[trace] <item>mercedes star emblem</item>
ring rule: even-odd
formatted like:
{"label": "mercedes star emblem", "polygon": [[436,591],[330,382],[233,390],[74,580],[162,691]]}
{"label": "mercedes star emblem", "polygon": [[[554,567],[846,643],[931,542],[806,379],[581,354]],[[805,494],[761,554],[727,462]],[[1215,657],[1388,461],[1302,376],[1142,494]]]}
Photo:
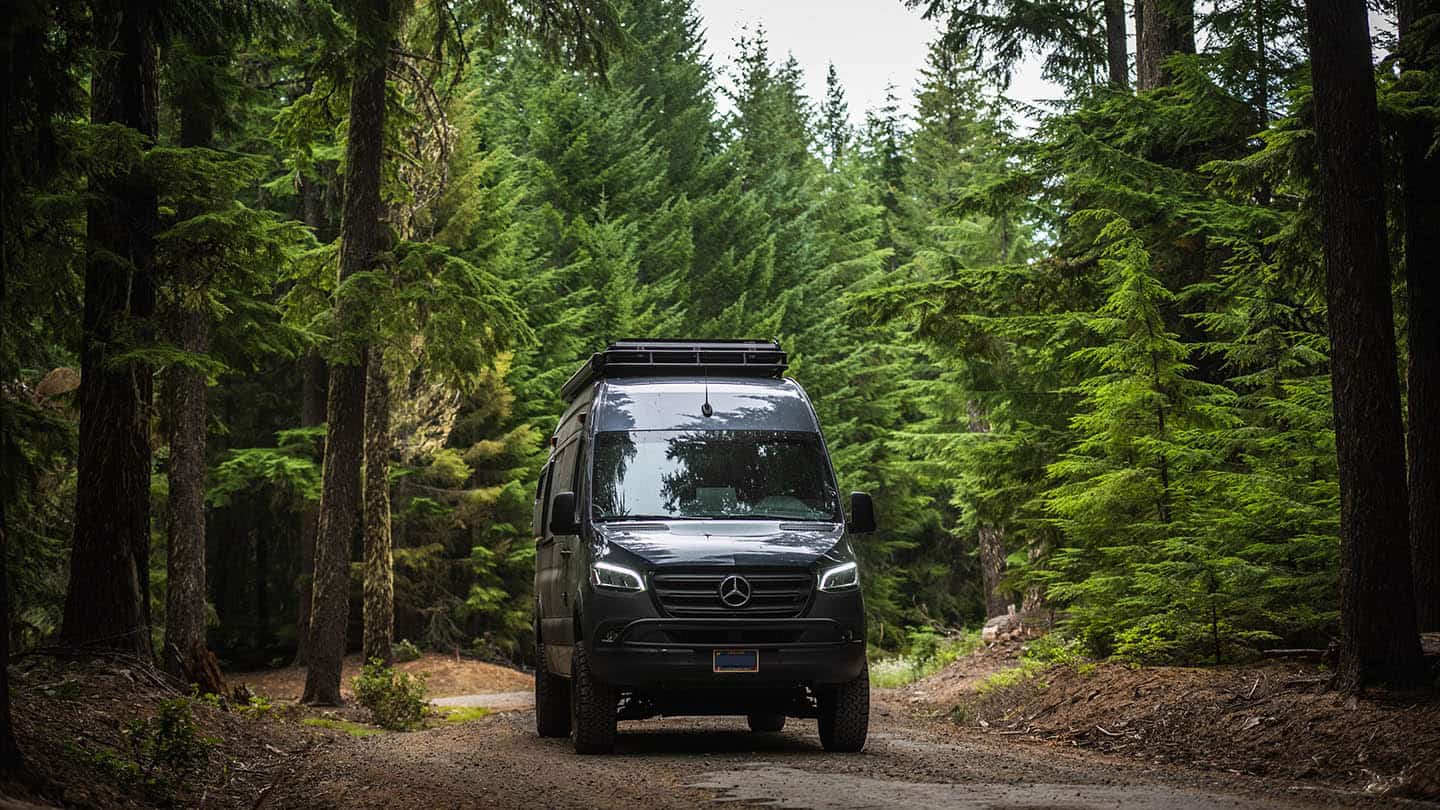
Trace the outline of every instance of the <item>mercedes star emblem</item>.
{"label": "mercedes star emblem", "polygon": [[722,603],[731,608],[739,608],[744,606],[751,600],[752,590],[750,583],[742,577],[735,575],[731,575],[722,580],[719,586],[719,595]]}

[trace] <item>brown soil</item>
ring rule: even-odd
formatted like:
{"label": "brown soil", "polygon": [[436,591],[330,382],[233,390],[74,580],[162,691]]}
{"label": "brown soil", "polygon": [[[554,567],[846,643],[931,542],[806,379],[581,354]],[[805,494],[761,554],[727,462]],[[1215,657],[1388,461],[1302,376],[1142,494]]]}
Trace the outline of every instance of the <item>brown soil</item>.
{"label": "brown soil", "polygon": [[[1307,673],[1290,668],[1224,671],[1098,669],[1088,678],[1058,670],[1046,682],[980,697],[973,691],[976,680],[1014,660],[1016,649],[997,644],[913,689],[875,691],[869,744],[862,755],[838,755],[821,752],[814,720],[790,720],[782,734],[751,734],[742,718],[669,718],[623,723],[615,756],[577,757],[567,740],[539,739],[530,710],[498,711],[464,724],[433,723],[426,730],[362,737],[299,725],[315,712],[287,703],[251,720],[200,702],[193,710],[203,734],[217,739],[205,764],[188,775],[170,796],[147,795],[134,778],[120,778],[95,753],[124,754],[126,723],[155,713],[160,701],[180,693],[159,674],[120,660],[85,665],[30,654],[15,669],[15,708],[19,740],[32,769],[26,783],[0,783],[0,807],[17,806],[13,801],[105,808],[155,805],[231,808],[545,807],[688,808],[719,801],[826,810],[856,806],[952,807],[961,810],[1007,807],[1246,809],[1328,806],[1403,806],[1396,792],[1366,795],[1366,776],[1331,778],[1364,751],[1367,765],[1386,778],[1401,773],[1394,725],[1412,737],[1414,762],[1435,754],[1435,705],[1421,701],[1331,706],[1306,683],[1288,684]],[[1285,747],[1302,732],[1314,736],[1327,755],[1313,773],[1297,771]],[[956,703],[914,702],[921,695],[967,697],[971,717],[991,719],[958,724],[944,712]],[[1226,745],[1269,764],[1264,770],[1230,758]],[[1308,726],[1282,717],[1282,709],[1309,714]],[[1233,721],[1257,714],[1263,719],[1249,728]],[[1235,746],[1233,738],[1269,740]],[[1229,708],[1231,723],[1214,712]]]}
{"label": "brown soil", "polygon": [[[510,668],[471,659],[462,659],[427,652],[421,659],[396,665],[396,670],[414,675],[426,674],[427,695],[434,697],[518,691],[532,688],[531,675]],[[255,692],[275,700],[298,700],[303,693],[305,668],[293,667],[237,673],[229,676],[230,682],[246,684]],[[345,658],[342,676],[342,695],[348,700],[351,695],[350,682],[359,672],[361,665],[360,655]]]}
{"label": "brown soil", "polygon": [[[155,715],[162,701],[187,696],[187,691],[147,666],[125,658],[83,662],[32,654],[12,664],[12,706],[16,735],[27,766],[22,781],[0,781],[0,806],[8,806],[5,798],[35,804],[109,808],[163,806],[250,807],[254,796],[273,780],[282,764],[306,753],[323,738],[296,723],[297,711],[281,707],[250,718],[196,700],[190,709],[200,737],[212,740],[202,762],[182,772],[155,771],[150,774],[127,769],[126,763],[137,762],[127,726]],[[172,777],[170,786],[142,784],[147,775]]]}
{"label": "brown soil", "polygon": [[1326,690],[1327,676],[1313,667],[1273,664],[1251,667],[1204,669],[1168,667],[1132,668],[1116,664],[1057,666],[1015,686],[977,694],[978,672],[994,672],[994,651],[982,651],[975,661],[966,661],[903,690],[964,725],[997,735],[1068,746],[1077,746],[1157,763],[1321,784],[1371,793],[1440,800],[1440,696],[1434,692],[1399,694],[1374,693],[1354,700]]}

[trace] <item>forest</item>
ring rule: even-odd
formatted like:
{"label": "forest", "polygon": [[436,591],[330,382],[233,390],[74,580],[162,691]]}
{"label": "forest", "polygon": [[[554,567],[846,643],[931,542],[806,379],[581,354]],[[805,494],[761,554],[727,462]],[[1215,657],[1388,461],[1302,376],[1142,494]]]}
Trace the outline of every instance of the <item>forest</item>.
{"label": "forest", "polygon": [[[909,111],[899,98],[853,114],[833,65],[822,98],[807,97],[802,68],[754,25],[722,65],[707,56],[705,23],[690,0],[14,0],[0,25],[5,64],[0,367],[5,657],[58,648],[124,652],[206,688],[230,670],[306,664],[306,703],[338,703],[341,658],[352,649],[389,662],[394,644],[521,665],[533,662],[531,505],[565,378],[606,341],[628,337],[777,338],[816,405],[843,489],[873,492],[882,530],[860,546],[873,657],[906,651],[916,638],[1008,614],[1043,615],[1092,657],[1142,664],[1222,664],[1256,659],[1272,648],[1333,648],[1336,687],[1426,684],[1419,634],[1440,629],[1440,3],[1429,0],[1315,0],[906,0],[894,9],[937,24]],[[1051,105],[1025,105],[1007,95],[1014,74],[1030,64],[1065,94]]]}

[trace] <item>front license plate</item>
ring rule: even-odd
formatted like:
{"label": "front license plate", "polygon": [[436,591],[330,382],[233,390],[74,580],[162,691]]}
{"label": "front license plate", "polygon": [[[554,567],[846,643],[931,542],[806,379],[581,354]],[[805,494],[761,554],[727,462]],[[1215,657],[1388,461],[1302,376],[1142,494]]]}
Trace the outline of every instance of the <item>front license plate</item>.
{"label": "front license plate", "polygon": [[758,672],[758,650],[714,650],[713,655],[713,672],[720,673],[747,672],[751,673]]}

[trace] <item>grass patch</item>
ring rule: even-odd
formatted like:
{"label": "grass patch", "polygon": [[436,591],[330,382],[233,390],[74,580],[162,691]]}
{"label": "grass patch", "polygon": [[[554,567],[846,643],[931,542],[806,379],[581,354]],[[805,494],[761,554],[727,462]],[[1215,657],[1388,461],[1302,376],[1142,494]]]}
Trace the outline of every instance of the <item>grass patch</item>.
{"label": "grass patch", "polygon": [[872,686],[879,688],[890,688],[902,686],[931,675],[963,656],[968,655],[980,648],[982,642],[979,630],[966,630],[957,635],[945,636],[928,629],[910,630],[907,648],[903,653],[875,661],[870,668],[870,679]]}
{"label": "grass patch", "polygon": [[386,733],[383,729],[361,723],[340,719],[320,717],[312,717],[301,720],[303,725],[313,727],[341,731],[353,737],[362,738],[380,735]]}
{"label": "grass patch", "polygon": [[449,707],[436,707],[443,717],[443,722],[447,724],[462,724],[479,720],[489,715],[491,711],[487,708],[475,706],[451,706]]}
{"label": "grass patch", "polygon": [[[977,685],[976,690],[977,694],[985,694],[998,689],[1004,689],[1016,686],[1034,678],[1047,669],[1047,664],[1032,660],[1022,660],[1020,664],[996,673]],[[1045,684],[1040,682],[1039,687],[1044,688]]]}

